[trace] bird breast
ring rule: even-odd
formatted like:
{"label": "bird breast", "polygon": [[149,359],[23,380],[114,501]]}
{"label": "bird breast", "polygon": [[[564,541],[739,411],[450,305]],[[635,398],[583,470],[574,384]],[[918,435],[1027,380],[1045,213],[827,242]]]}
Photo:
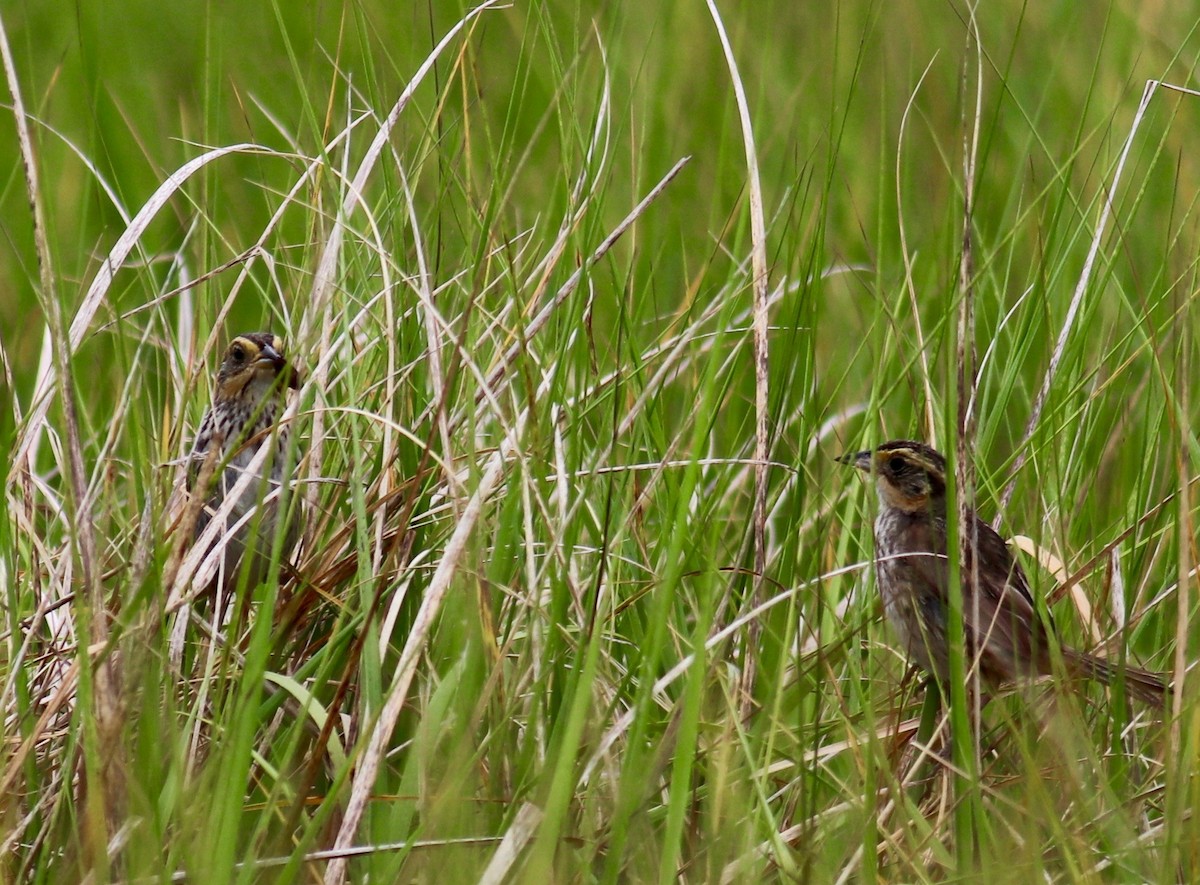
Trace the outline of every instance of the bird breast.
{"label": "bird breast", "polygon": [[886,616],[907,654],[929,672],[943,674],[948,666],[945,651],[946,618],[944,605],[947,564],[945,558],[945,535],[928,513],[913,513],[895,508],[883,507],[875,522],[876,580]]}

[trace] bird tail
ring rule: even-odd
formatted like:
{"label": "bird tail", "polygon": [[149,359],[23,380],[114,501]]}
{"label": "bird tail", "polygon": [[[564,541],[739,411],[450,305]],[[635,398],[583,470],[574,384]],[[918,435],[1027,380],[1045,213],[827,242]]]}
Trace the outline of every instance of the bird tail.
{"label": "bird tail", "polygon": [[1166,706],[1168,684],[1164,676],[1133,666],[1122,667],[1106,659],[1097,657],[1077,650],[1064,648],[1063,653],[1068,667],[1086,677],[1110,685],[1122,680],[1127,693],[1142,702],[1155,707],[1162,708]]}

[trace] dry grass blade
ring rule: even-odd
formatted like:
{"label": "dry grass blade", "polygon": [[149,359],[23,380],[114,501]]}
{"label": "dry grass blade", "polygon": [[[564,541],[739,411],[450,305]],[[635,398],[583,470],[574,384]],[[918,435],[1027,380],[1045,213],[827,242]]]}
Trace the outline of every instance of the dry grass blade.
{"label": "dry grass blade", "polygon": [[935,403],[925,335],[921,320],[913,275],[913,256],[908,246],[902,195],[902,164],[903,148],[908,122],[918,94],[934,63],[931,58],[911,92],[900,121],[900,131],[897,141],[895,178],[896,184],[897,230],[904,267],[904,279],[916,335],[916,345],[925,400],[923,414],[925,425],[923,438],[937,448],[936,422],[934,414]]}
{"label": "dry grass blade", "polygon": [[[38,720],[27,737],[12,754],[0,779],[0,790],[5,795],[9,794],[15,787],[29,756],[52,728],[60,711],[74,702],[79,669],[79,660],[74,660],[62,676],[54,693],[47,701]],[[7,849],[7,845],[0,845],[0,853]]]}
{"label": "dry grass blade", "polygon": [[[70,326],[68,354],[77,349],[109,290],[115,275],[136,247],[147,228],[161,210],[188,179],[215,160],[234,152],[249,152],[276,155],[275,151],[253,144],[239,144],[211,150],[185,164],[169,176],[142,207],[114,245],[98,270]],[[40,373],[34,389],[29,415],[17,438],[14,454],[16,460],[35,456],[45,428],[45,419],[55,384],[54,378]]]}
{"label": "dry grass blade", "polygon": [[513,822],[481,876],[478,885],[502,885],[523,849],[532,837],[542,818],[542,812],[538,807],[530,803],[526,803],[521,806]]}
{"label": "dry grass blade", "polygon": [[41,297],[51,304],[57,304],[57,287],[47,237],[46,224],[36,160],[24,104],[5,25],[0,16],[0,55],[9,92],[12,99],[14,120],[16,126],[27,196],[33,216],[33,230],[38,261],[40,283],[42,288]]}
{"label": "dry grass blade", "polygon": [[[398,663],[385,705],[370,733],[370,738],[352,782],[349,803],[334,848],[343,849],[352,845],[390,735],[407,695],[425,639],[458,568],[458,563],[482,510],[483,504],[499,484],[508,460],[518,450],[524,421],[523,417],[507,432],[499,450],[492,455],[490,464],[457,523],[424,597]],[[688,161],[684,158],[678,162],[601,243],[588,264],[578,269],[530,323],[526,335],[532,336],[545,324],[554,308],[565,300],[578,285],[587,266],[602,258],[619,238],[644,212]],[[335,861],[326,872],[326,883],[340,882],[345,874],[345,861]],[[489,390],[492,379],[500,380],[506,363],[502,363],[482,387]]]}
{"label": "dry grass blade", "polygon": [[[352,846],[397,718],[405,702],[426,639],[457,572],[459,563],[487,500],[499,485],[509,456],[519,442],[524,422],[520,422],[495,453],[477,488],[460,516],[416,615],[397,664],[384,706],[370,732],[370,737],[360,759],[352,781],[350,798],[334,846],[334,851],[347,849]],[[325,885],[334,885],[345,879],[345,858],[337,858],[326,868]]]}
{"label": "dry grass blade", "polygon": [[[974,406],[977,380],[977,367],[973,241],[975,183],[983,87],[982,57],[972,5],[968,35],[968,50],[964,55],[961,81],[966,95],[971,59],[975,60],[975,106],[964,105],[962,124],[963,202],[961,247],[959,265],[959,312],[957,333],[956,450],[955,466],[960,569],[976,569],[963,575],[960,587],[979,587],[977,523],[972,517],[975,507],[975,472],[972,458],[976,429]],[[980,767],[978,737],[982,713],[982,694],[979,661],[970,659],[964,632],[963,648],[969,686],[963,699],[970,705],[964,716],[955,720],[961,725],[969,715],[971,740],[969,744],[970,756],[956,751],[955,760],[960,764],[969,764],[972,772]],[[968,623],[981,624],[980,592],[964,593],[959,603],[965,607],[969,600],[974,609],[963,614]],[[951,691],[951,703],[956,704],[961,699]]]}
{"label": "dry grass blade", "polygon": [[314,277],[311,295],[311,303],[300,332],[301,339],[310,338],[312,322],[324,317],[324,309],[331,290],[345,235],[346,222],[356,206],[367,207],[363,195],[368,181],[389,140],[400,115],[445,49],[465,26],[482,12],[499,4],[501,0],[488,0],[472,9],[449,29],[415,73],[382,122],[352,178],[347,184],[347,189],[328,239],[324,245]]}
{"label": "dry grass blade", "polygon": [[[787,602],[801,592],[819,587],[824,582],[833,578],[862,571],[867,567],[867,563],[861,562],[833,570],[812,580],[778,594],[740,615],[728,624],[714,632],[705,642],[705,652],[711,652],[748,625],[776,606]],[[603,761],[604,757],[633,723],[635,710],[631,709],[624,713],[615,721],[598,741],[594,752],[582,769],[579,779],[580,784],[586,784]],[[686,655],[655,682],[652,693],[657,697],[687,672],[694,662],[695,655]],[[805,654],[816,649],[804,649]]]}
{"label": "dry grass blade", "polygon": [[[755,386],[755,479],[752,518],[754,561],[753,591],[748,603],[752,606],[761,602],[766,569],[766,526],[770,438],[768,373],[769,367],[769,316],[767,251],[762,191],[752,123],[744,87],[724,24],[713,0],[706,0],[723,49],[735,95],[745,151],[752,237],[753,355]],[[743,660],[741,713],[745,718],[751,712],[756,658],[748,652]],[[753,621],[747,639],[747,650],[757,647],[758,624]]]}
{"label": "dry grass blade", "polygon": [[[1095,262],[1113,210],[1113,198],[1119,186],[1124,168],[1136,136],[1154,93],[1161,84],[1157,79],[1146,82],[1138,107],[1118,160],[1111,184],[1105,190],[1099,219],[1078,281],[1052,353],[1048,367],[1025,428],[1012,471],[1012,476],[1001,495],[999,513],[1002,515],[1012,497],[1020,470],[1028,456],[1028,445],[1036,429],[1055,380],[1056,375],[1093,273]],[[998,515],[995,525],[998,530],[1000,523]]]}
{"label": "dry grass blade", "polygon": [[[367,184],[390,139],[401,114],[444,51],[467,25],[485,10],[499,7],[501,0],[485,0],[460,19],[449,29],[415,72],[381,123],[357,168],[352,179],[346,182],[346,191],[333,222],[332,230],[323,246],[313,280],[309,305],[304,314],[299,334],[300,341],[308,341],[312,335],[312,324],[319,321],[321,333],[320,352],[329,355],[332,320],[330,297],[336,272],[342,253],[347,221],[357,206],[369,213],[370,209],[364,197]],[[314,467],[323,462],[324,432],[324,414],[319,409],[312,418],[312,456],[309,463]],[[326,389],[328,362],[323,359],[313,375],[318,389]],[[348,150],[343,159],[348,162]]]}
{"label": "dry grass blade", "polygon": [[[45,310],[66,425],[70,519],[68,534],[77,546],[88,605],[80,610],[87,640],[102,647],[108,639],[108,613],[98,572],[98,555],[87,480],[67,335],[50,255],[36,160],[6,31],[0,19],[0,54],[13,104],[27,193],[33,216],[35,241],[37,248],[42,303]],[[117,769],[117,743],[123,722],[123,704],[110,655],[98,660],[93,677],[93,708],[102,764],[96,769],[90,768],[83,774],[98,800],[90,803],[87,817],[98,832],[94,848],[104,845],[118,826],[123,806],[123,779]],[[32,468],[36,462],[27,448],[19,448],[15,460]],[[36,434],[40,434],[41,418],[31,421]],[[104,862],[95,857],[90,862]]]}
{"label": "dry grass blade", "polygon": [[[671,168],[647,194],[609,234],[596,249],[585,264],[577,269],[556,293],[530,321],[525,330],[525,339],[530,338],[537,334],[549,320],[555,309],[573,293],[581,281],[586,270],[601,259],[657,198],[690,160],[688,155],[676,162]],[[496,386],[523,350],[523,343],[517,343],[510,348],[496,367],[489,375],[483,387],[484,391]],[[466,413],[460,412],[450,424],[456,428]],[[477,399],[482,399],[485,393],[481,392]]]}
{"label": "dry grass blade", "polygon": [[[408,211],[409,224],[412,231],[418,269],[415,289],[422,306],[430,366],[431,401],[436,404],[436,421],[443,451],[449,461],[453,450],[446,406],[446,396],[443,340],[449,330],[446,323],[437,312],[434,303],[433,285],[417,211],[408,179],[401,165],[397,165]],[[395,359],[393,350],[389,347],[387,380],[388,390],[387,402],[395,402]],[[447,466],[444,475],[449,493],[456,499],[463,495],[452,469]],[[383,462],[389,464],[392,455],[390,429],[384,439]],[[388,491],[387,486],[381,486],[381,494]]]}

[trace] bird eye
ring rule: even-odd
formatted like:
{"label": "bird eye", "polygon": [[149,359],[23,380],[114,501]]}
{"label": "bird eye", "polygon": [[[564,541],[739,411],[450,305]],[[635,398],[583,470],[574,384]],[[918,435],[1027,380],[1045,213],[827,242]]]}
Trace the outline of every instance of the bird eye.
{"label": "bird eye", "polygon": [[240,345],[234,345],[231,349],[230,354],[233,360],[237,362],[241,362],[245,360],[246,354],[245,349]]}
{"label": "bird eye", "polygon": [[898,474],[904,471],[906,465],[904,459],[897,455],[893,455],[888,461],[888,466],[891,472]]}

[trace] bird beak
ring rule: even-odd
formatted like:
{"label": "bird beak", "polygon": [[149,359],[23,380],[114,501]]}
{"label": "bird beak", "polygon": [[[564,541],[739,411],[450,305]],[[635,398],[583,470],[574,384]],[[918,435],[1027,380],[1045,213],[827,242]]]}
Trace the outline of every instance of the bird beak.
{"label": "bird beak", "polygon": [[840,463],[853,466],[869,474],[871,470],[872,453],[868,450],[864,451],[854,452],[847,453],[836,459]]}
{"label": "bird beak", "polygon": [[270,364],[275,371],[279,371],[287,364],[282,355],[270,345],[265,345],[261,350],[258,358],[256,362],[261,365]]}
{"label": "bird beak", "polygon": [[263,368],[269,367],[274,374],[284,373],[286,379],[287,387],[297,390],[300,386],[299,373],[287,363],[286,359],[272,346],[266,345],[261,350],[256,364]]}

